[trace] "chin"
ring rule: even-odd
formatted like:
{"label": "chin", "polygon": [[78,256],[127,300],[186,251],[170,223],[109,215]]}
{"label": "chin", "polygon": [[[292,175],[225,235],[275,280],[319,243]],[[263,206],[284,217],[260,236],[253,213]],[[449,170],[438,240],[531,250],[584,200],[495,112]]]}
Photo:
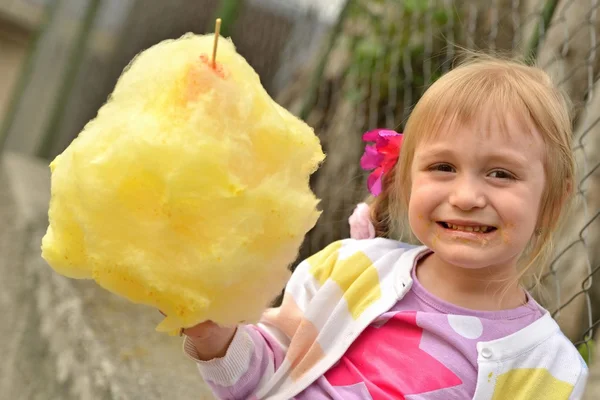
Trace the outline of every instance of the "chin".
{"label": "chin", "polygon": [[513,258],[506,255],[512,253],[509,249],[503,248],[505,246],[495,246],[491,244],[485,244],[470,242],[465,242],[457,241],[453,243],[443,243],[439,241],[432,241],[432,244],[426,244],[438,257],[446,263],[460,267],[470,269],[481,269],[496,265],[510,263]]}

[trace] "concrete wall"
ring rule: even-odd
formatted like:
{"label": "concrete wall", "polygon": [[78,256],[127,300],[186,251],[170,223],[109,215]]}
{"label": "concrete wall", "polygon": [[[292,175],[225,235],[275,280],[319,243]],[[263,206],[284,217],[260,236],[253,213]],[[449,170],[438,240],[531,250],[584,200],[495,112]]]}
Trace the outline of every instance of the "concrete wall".
{"label": "concrete wall", "polygon": [[157,310],[132,304],[102,289],[92,282],[64,278],[53,271],[40,257],[40,245],[47,226],[47,212],[50,184],[47,163],[25,156],[7,153],[0,160],[0,282],[0,355],[0,399],[53,400],[91,400],[114,399],[124,400],[195,399],[213,399],[197,372],[194,363],[184,356],[181,347],[181,338],[156,333],[154,328],[162,318]]}
{"label": "concrete wall", "polygon": [[22,66],[26,55],[31,36],[30,32],[5,20],[0,20],[0,120],[5,114]]}

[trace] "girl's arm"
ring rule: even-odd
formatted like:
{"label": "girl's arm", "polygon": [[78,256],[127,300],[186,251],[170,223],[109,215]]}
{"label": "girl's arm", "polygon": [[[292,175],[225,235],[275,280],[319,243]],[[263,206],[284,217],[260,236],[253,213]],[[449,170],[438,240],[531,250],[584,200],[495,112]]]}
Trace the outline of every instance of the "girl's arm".
{"label": "girl's arm", "polygon": [[[184,346],[187,355],[196,361],[201,374],[219,399],[246,399],[272,377],[284,358],[292,335],[302,316],[297,311],[304,309],[311,297],[308,293],[315,292],[305,285],[302,278],[302,269],[306,267],[306,262],[299,265],[286,288],[283,306],[269,311],[265,314],[278,315],[280,321],[285,321],[282,325],[270,324],[260,326],[220,327],[213,323],[203,323],[196,327],[185,330],[186,338]],[[348,220],[352,239],[369,239],[375,237],[375,229],[370,220],[369,206],[365,203],[359,203]],[[285,309],[289,304],[293,304],[300,303],[294,310]],[[294,297],[298,297],[302,300],[298,301]]]}
{"label": "girl's arm", "polygon": [[226,352],[229,347],[238,327],[222,327],[210,321],[199,324],[191,328],[184,329],[183,333],[185,334],[189,341],[193,346],[192,353],[195,359],[202,361],[208,361],[217,358],[221,358],[225,356]]}
{"label": "girl's arm", "polygon": [[184,349],[187,355],[196,362],[201,375],[218,399],[248,399],[272,376],[281,363],[285,355],[285,349],[259,328],[251,325],[242,325],[236,328],[221,327],[209,322],[211,326],[203,331],[203,336],[190,336],[197,327],[186,330],[186,338],[184,342]]}
{"label": "girl's arm", "polygon": [[[241,325],[233,328],[221,327],[211,322],[206,322],[185,330],[184,352],[195,361],[202,376],[218,399],[248,399],[267,386],[283,362],[292,339],[303,335],[303,330],[299,328],[308,306],[318,289],[318,283],[311,275],[309,262],[306,260],[298,265],[286,286],[281,307],[268,309],[264,314],[260,323],[256,325]],[[332,245],[316,254],[323,261],[337,258],[337,250],[340,246]]]}

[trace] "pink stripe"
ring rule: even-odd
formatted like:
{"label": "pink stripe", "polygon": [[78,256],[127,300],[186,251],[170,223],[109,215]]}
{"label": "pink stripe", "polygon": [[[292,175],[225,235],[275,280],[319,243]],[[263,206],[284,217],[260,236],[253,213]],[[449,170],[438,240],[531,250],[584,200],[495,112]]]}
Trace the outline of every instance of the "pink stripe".
{"label": "pink stripe", "polygon": [[254,345],[254,350],[250,360],[248,369],[244,375],[234,384],[230,386],[224,386],[208,380],[206,382],[210,387],[214,394],[219,399],[252,399],[253,394],[257,391],[260,381],[263,375],[272,373],[274,371],[267,371],[270,359],[274,360],[275,370],[280,366],[285,356],[283,349],[272,339],[270,335],[263,330],[255,326],[245,326],[246,329]]}

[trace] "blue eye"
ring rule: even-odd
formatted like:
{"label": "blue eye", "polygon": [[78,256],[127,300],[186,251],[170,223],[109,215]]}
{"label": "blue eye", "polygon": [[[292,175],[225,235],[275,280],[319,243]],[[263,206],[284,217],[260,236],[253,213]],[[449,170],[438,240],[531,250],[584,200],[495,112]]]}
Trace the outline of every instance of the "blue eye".
{"label": "blue eye", "polygon": [[489,175],[490,177],[500,179],[505,179],[514,180],[516,179],[514,175],[504,170],[493,170]]}

